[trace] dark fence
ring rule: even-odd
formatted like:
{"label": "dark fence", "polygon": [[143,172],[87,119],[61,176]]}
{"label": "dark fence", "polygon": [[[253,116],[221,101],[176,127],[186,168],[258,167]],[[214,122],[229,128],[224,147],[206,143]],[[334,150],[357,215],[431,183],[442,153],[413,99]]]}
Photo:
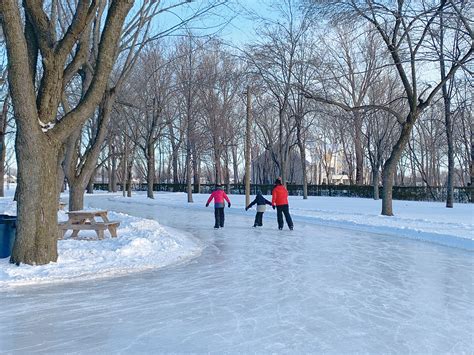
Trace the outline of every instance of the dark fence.
{"label": "dark fence", "polygon": [[[341,185],[308,185],[308,195],[313,196],[357,197],[366,198],[373,198],[373,186]],[[446,188],[440,187],[430,187],[396,186],[393,189],[393,199],[400,200],[427,201],[446,201]],[[474,187],[454,187],[454,200],[458,203],[470,203],[474,202]],[[187,184],[170,184],[158,183],[153,186],[153,191],[178,192],[186,192]],[[224,185],[227,192],[234,194],[245,194],[245,187],[241,184],[231,184],[228,186]],[[253,185],[252,183],[251,189],[253,195],[258,189],[265,195],[270,195],[274,185]],[[290,195],[303,196],[303,189],[302,185],[289,184],[287,187]],[[214,188],[215,184],[201,184],[199,190],[202,193],[210,193]],[[142,184],[134,184],[131,188],[135,191],[147,191],[147,183]],[[95,183],[94,189],[108,191],[108,184]],[[379,187],[380,196],[382,196],[382,189]],[[194,192],[198,192],[198,189],[194,186]],[[122,187],[119,183],[119,191]]]}

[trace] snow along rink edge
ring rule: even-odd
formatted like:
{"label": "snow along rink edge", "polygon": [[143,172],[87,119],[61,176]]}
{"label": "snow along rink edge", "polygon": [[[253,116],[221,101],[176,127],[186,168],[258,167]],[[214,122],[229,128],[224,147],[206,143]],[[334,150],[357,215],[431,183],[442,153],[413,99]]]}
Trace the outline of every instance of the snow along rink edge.
{"label": "snow along rink edge", "polygon": [[[291,217],[294,221],[389,236],[397,238],[404,238],[472,251],[474,251],[473,217],[474,207],[470,204],[460,205],[454,210],[447,210],[442,203],[393,200],[397,211],[397,216],[383,216],[378,213],[380,201],[358,198],[319,197],[312,196],[305,201],[299,196],[289,196]],[[189,204],[185,202],[186,198],[186,193],[174,193],[160,192],[157,200],[146,199],[145,194],[137,194],[124,200],[121,195],[106,193],[87,197],[91,198],[104,199],[113,205],[117,203],[138,204],[152,208],[159,205],[196,210],[202,210],[209,194],[193,194],[195,203]],[[249,223],[253,222],[253,210],[245,212],[245,195],[229,195],[233,207],[225,210],[229,217],[234,214],[248,216]],[[269,208],[266,213],[266,218],[275,219],[276,212]],[[460,215],[455,218],[447,212],[453,212]],[[102,206],[99,201],[96,206]],[[265,198],[271,199],[269,195]]]}
{"label": "snow along rink edge", "polygon": [[66,239],[58,241],[58,261],[46,265],[32,266],[24,264],[17,266],[9,263],[9,258],[0,259],[0,291],[12,287],[37,284],[72,282],[117,276],[184,263],[196,257],[200,256],[204,246],[198,239],[184,232],[168,227],[164,227],[154,220],[134,217],[129,215],[110,211],[109,216],[111,220],[117,220],[121,222],[117,238],[111,238],[107,230],[104,239],[99,241],[93,231],[81,231],[79,235],[80,239],[67,239],[70,231],[66,235]]}

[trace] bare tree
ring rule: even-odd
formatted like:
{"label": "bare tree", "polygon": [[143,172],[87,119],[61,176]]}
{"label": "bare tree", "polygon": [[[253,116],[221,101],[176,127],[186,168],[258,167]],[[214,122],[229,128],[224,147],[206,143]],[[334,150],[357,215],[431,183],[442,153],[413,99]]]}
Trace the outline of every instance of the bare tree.
{"label": "bare tree", "polygon": [[[16,1],[0,1],[0,14],[7,45],[9,69],[8,77],[11,96],[17,124],[16,150],[18,162],[18,221],[17,236],[10,261],[14,263],[45,264],[57,260],[57,210],[59,197],[58,180],[58,164],[60,160],[61,144],[89,118],[99,102],[106,87],[116,54],[118,41],[125,18],[134,3],[130,0],[117,0],[107,7],[105,25],[101,30],[102,34],[93,77],[89,88],[84,96],[73,109],[62,117],[57,114],[70,68],[79,59],[75,55],[69,60],[71,54],[80,37],[89,27],[94,18],[98,6],[97,2],[84,0],[77,3],[74,16],[63,32],[58,33],[55,18],[50,18],[43,9],[42,2],[30,0],[25,0],[21,9]],[[36,71],[37,61],[41,54],[42,70]]]}
{"label": "bare tree", "polygon": [[[344,105],[344,109],[351,111],[362,109],[382,109],[391,113],[397,120],[401,126],[400,135],[384,165],[382,215],[393,216],[392,199],[392,189],[398,164],[406,147],[415,123],[422,113],[431,103],[444,84],[453,77],[457,70],[470,61],[474,50],[474,35],[458,1],[442,1],[438,4],[432,5],[425,1],[421,1],[419,6],[411,6],[411,2],[399,1],[395,4],[383,4],[367,0],[362,1],[348,0],[328,2],[333,15],[340,20],[353,23],[357,20],[369,23],[378,34],[390,56],[391,60],[404,87],[406,105],[408,113],[394,111],[387,106],[372,107],[365,105],[353,109]],[[426,45],[429,29],[438,21],[442,12],[447,13],[446,9],[450,9],[450,16],[460,17],[465,35],[459,49],[462,53],[457,60],[451,61],[448,69],[443,79],[436,80],[431,83],[423,83],[418,76],[419,67],[437,55],[430,52]]]}
{"label": "bare tree", "polygon": [[[368,32],[363,28],[359,30],[338,24],[335,28],[335,35],[328,38],[328,34],[323,34],[319,53],[322,57],[316,64],[321,74],[319,75],[324,91],[331,94],[332,99],[340,102],[349,107],[357,107],[366,103],[368,90],[375,83],[381,72],[380,67],[385,59],[379,48],[380,44],[374,33]],[[351,133],[354,147],[355,159],[355,182],[358,186],[363,184],[363,165],[364,149],[362,143],[363,134],[362,129],[364,122],[364,113],[359,110],[354,110],[345,119],[344,132]],[[347,130],[347,121],[351,119],[351,130]],[[348,162],[351,167],[353,163],[348,158]],[[352,171],[349,177],[352,182]]]}
{"label": "bare tree", "polygon": [[294,119],[290,112],[289,105],[292,87],[294,83],[294,73],[297,62],[297,52],[310,24],[308,12],[299,13],[297,1],[291,0],[286,0],[278,6],[279,19],[276,21],[268,19],[262,19],[262,25],[258,35],[263,39],[259,43],[249,46],[247,57],[256,72],[262,79],[268,91],[273,97],[278,108],[278,133],[279,171],[285,184],[287,179],[290,150],[295,140],[296,129]]}

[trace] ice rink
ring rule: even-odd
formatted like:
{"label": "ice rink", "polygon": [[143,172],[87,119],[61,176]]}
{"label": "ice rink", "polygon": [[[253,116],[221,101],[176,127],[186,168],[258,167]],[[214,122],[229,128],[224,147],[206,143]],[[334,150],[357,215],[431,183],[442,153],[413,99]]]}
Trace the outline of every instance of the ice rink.
{"label": "ice rink", "polygon": [[473,353],[474,315],[473,252],[419,241],[302,222],[295,219],[295,231],[277,231],[274,215],[265,214],[263,229],[252,229],[253,213],[244,214],[226,210],[226,227],[221,230],[213,230],[213,209],[183,209],[164,204],[147,208],[134,206],[132,202],[98,196],[89,200],[90,205],[158,220],[161,224],[183,229],[201,240],[206,246],[201,256],[189,263],[122,277],[75,283],[22,287],[0,292],[0,352],[5,353],[203,353],[303,353],[307,352],[344,353],[360,352],[379,353]]}

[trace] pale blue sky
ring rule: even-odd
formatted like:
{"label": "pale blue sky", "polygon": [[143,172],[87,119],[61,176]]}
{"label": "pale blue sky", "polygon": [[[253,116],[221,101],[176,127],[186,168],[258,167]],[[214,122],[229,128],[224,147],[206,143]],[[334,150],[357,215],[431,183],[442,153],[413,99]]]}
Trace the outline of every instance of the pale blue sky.
{"label": "pale blue sky", "polygon": [[[217,31],[225,40],[237,45],[245,43],[251,40],[254,36],[254,30],[258,23],[252,16],[269,17],[276,17],[275,13],[271,9],[271,4],[277,0],[229,0],[228,4],[220,6],[193,23],[190,27],[196,32],[204,34],[213,33]],[[179,19],[188,16],[194,10],[200,8],[210,1],[206,0],[195,0],[194,2],[176,9],[172,12],[160,15],[157,19],[157,27],[166,28],[173,24],[177,23]]]}

